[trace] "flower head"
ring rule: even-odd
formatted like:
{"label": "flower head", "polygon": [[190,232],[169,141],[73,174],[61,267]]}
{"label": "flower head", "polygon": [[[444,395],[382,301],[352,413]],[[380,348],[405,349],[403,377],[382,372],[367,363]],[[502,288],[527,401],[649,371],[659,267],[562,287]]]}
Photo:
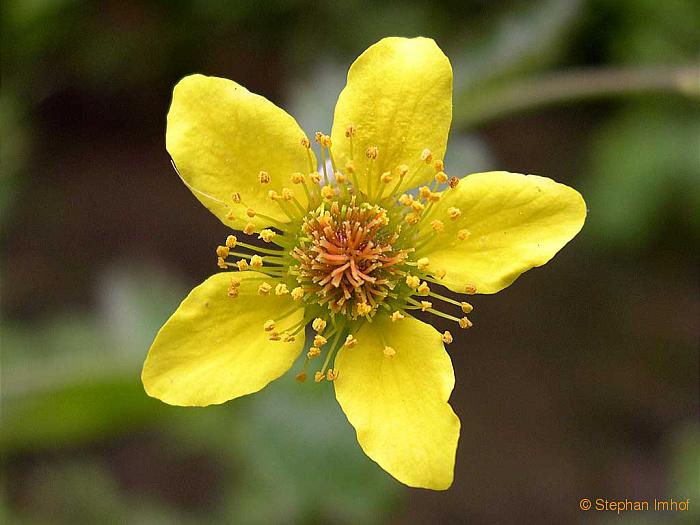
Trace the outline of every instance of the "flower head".
{"label": "flower head", "polygon": [[[340,405],[357,432],[358,440],[366,454],[405,485],[446,490],[452,481],[460,423],[448,402],[455,381],[451,360],[444,347],[454,340],[451,331],[440,332],[416,317],[425,311],[453,322],[455,329],[471,327],[472,305],[439,291],[441,286],[456,293],[494,293],[510,285],[522,272],[545,263],[581,229],[587,209],[578,192],[544,177],[498,172],[455,177],[443,161],[452,112],[452,70],[448,60],[432,39],[385,38],[365,51],[354,63],[337,104],[331,134],[315,133],[314,142],[321,158],[318,162],[310,141],[292,117],[272,103],[229,80],[198,75],[186,77],[175,88],[168,119],[166,143],[179,176],[197,198],[225,224],[244,233],[230,236],[216,249],[217,263],[222,269],[193,290],[157,335],[144,365],[142,378],[148,394],[174,405],[202,406],[219,403],[257,391],[289,370],[300,353],[306,356],[297,380],[304,381],[311,374],[316,382],[332,381]],[[305,349],[304,336],[307,324],[315,332]]]}

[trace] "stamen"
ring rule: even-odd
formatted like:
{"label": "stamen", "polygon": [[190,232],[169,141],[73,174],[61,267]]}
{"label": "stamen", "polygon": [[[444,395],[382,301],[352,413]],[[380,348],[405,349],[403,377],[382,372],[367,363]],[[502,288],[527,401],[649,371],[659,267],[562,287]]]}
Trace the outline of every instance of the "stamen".
{"label": "stamen", "polygon": [[237,242],[237,238],[232,235],[228,235],[225,242],[226,247],[230,248],[235,248]]}
{"label": "stamen", "polygon": [[272,286],[266,282],[264,282],[259,285],[258,290],[258,295],[268,295],[272,289]]}
{"label": "stamen", "polygon": [[390,317],[393,323],[394,322],[398,320],[404,319],[405,317],[402,313],[398,311],[394,311],[391,315]]}
{"label": "stamen", "polygon": [[258,174],[258,179],[261,185],[262,184],[269,184],[271,180],[271,178],[269,174],[265,171],[260,171]]}
{"label": "stamen", "polygon": [[317,332],[322,332],[325,328],[327,324],[326,321],[320,318],[316,318],[312,323],[312,328]]}
{"label": "stamen", "polygon": [[393,358],[396,354],[396,353],[395,349],[389,346],[384,346],[383,353],[385,357],[389,358]]}
{"label": "stamen", "polygon": [[453,338],[452,334],[448,331],[445,331],[442,335],[442,341],[447,344],[451,344],[453,342]]}

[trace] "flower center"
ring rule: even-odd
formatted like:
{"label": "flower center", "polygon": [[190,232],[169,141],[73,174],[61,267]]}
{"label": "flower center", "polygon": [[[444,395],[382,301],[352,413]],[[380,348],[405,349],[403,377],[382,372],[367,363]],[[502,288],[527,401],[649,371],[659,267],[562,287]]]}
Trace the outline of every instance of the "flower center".
{"label": "flower center", "polygon": [[399,268],[407,257],[408,251],[394,247],[402,229],[400,225],[392,226],[386,210],[380,206],[367,203],[357,204],[353,196],[348,204],[342,204],[335,201],[330,204],[323,204],[309,213],[304,219],[298,243],[290,255],[299,262],[297,280],[307,294],[316,294],[316,304],[326,306],[334,314],[340,313],[354,318],[367,315],[379,307],[388,297],[403,273]]}

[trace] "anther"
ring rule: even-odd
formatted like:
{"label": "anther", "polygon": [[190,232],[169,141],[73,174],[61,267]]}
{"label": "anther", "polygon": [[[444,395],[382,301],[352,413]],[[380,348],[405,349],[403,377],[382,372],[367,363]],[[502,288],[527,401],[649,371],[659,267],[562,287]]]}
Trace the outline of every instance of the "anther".
{"label": "anther", "polygon": [[237,242],[237,238],[233,235],[229,235],[226,239],[225,244],[229,249],[233,248],[236,246]]}
{"label": "anther", "polygon": [[297,338],[293,335],[287,332],[285,332],[282,334],[282,338],[283,342],[294,342],[296,339]]}
{"label": "anther", "polygon": [[241,201],[241,196],[239,192],[233,192],[231,198],[234,203],[239,204]]}
{"label": "anther", "polygon": [[413,203],[413,199],[412,195],[408,194],[403,194],[399,197],[398,202],[401,204],[405,206],[409,206]]}
{"label": "anther", "polygon": [[332,146],[332,142],[330,136],[326,135],[322,135],[321,140],[320,142],[323,147],[327,148],[331,148]]}
{"label": "anther", "polygon": [[317,332],[322,332],[325,328],[327,324],[326,321],[320,318],[315,318],[313,322],[312,323],[312,328]]}
{"label": "anther", "polygon": [[236,220],[236,216],[233,212],[229,212],[226,217],[228,220],[232,221]]}
{"label": "anther", "polygon": [[313,342],[313,346],[320,347],[326,344],[327,343],[327,339],[321,335],[319,334],[315,334]]}
{"label": "anther", "polygon": [[354,162],[350,161],[348,161],[345,165],[345,169],[347,172],[351,174],[355,172],[355,167]]}
{"label": "anther", "polygon": [[459,240],[466,240],[470,235],[470,234],[469,230],[465,229],[461,229],[457,232],[457,236]]}
{"label": "anther", "polygon": [[432,303],[428,301],[421,301],[420,303],[421,309],[422,311],[426,311],[432,308]]}
{"label": "anther", "polygon": [[426,199],[430,196],[431,192],[430,188],[426,186],[423,186],[419,188],[419,194],[420,198],[425,199]]}
{"label": "anther", "polygon": [[336,181],[340,184],[342,184],[346,182],[346,177],[342,172],[338,171],[336,171],[335,174]]}
{"label": "anther", "polygon": [[428,200],[432,202],[436,202],[440,200],[441,196],[440,193],[436,192],[433,192],[429,195]]}
{"label": "anther", "polygon": [[393,175],[392,177],[391,172],[387,171],[388,172],[385,172],[381,175],[380,180],[383,183],[387,184],[393,180]]}
{"label": "anther", "polygon": [[385,357],[390,358],[394,357],[396,355],[396,351],[392,347],[388,346],[384,346],[383,353]]}
{"label": "anther", "polygon": [[445,331],[442,335],[442,340],[444,343],[449,344],[453,342],[453,338],[452,334],[448,331]]}
{"label": "anther", "polygon": [[249,223],[244,227],[243,232],[248,235],[252,235],[255,231],[255,224],[251,223]]}
{"label": "anther", "polygon": [[466,317],[462,317],[458,322],[460,327],[464,329],[467,329],[473,326],[473,323]]}
{"label": "anther", "polygon": [[306,354],[309,359],[313,359],[317,357],[321,354],[321,349],[315,346],[312,346]]}
{"label": "anther", "polygon": [[417,276],[407,275],[406,278],[406,283],[410,289],[417,289],[420,284],[420,280]]}
{"label": "anther", "polygon": [[222,269],[227,269],[227,265],[225,261],[222,257],[217,257],[217,266]]}
{"label": "anther", "polygon": [[352,125],[348,125],[345,130],[345,134],[346,138],[349,138],[355,135],[356,131],[355,127]]}
{"label": "anther", "polygon": [[349,334],[346,338],[345,343],[344,341],[344,346],[350,348],[355,347],[358,341],[352,334]]}
{"label": "anther", "polygon": [[311,144],[310,143],[309,139],[307,137],[303,137],[300,141],[300,143],[304,148],[309,149]]}
{"label": "anther", "polygon": [[266,320],[263,326],[264,330],[270,332],[274,330],[275,328],[275,324],[274,320]]}
{"label": "anther", "polygon": [[258,286],[258,294],[261,295],[268,295],[273,287],[268,283],[264,282]]}
{"label": "anther", "polygon": [[420,219],[420,215],[417,213],[413,212],[406,215],[405,220],[408,224],[414,225],[418,223]]}
{"label": "anther", "polygon": [[239,289],[238,287],[230,286],[227,291],[227,295],[231,298],[235,298],[239,296]]}
{"label": "anther", "polygon": [[439,233],[443,231],[445,227],[443,222],[437,219],[430,222],[431,226],[431,227],[434,231]]}
{"label": "anther", "polygon": [[271,341],[280,341],[281,339],[281,338],[280,334],[276,332],[272,332],[270,335],[270,337],[268,339]]}
{"label": "anther", "polygon": [[459,183],[459,178],[458,178],[454,176],[450,178],[448,183],[450,188],[452,189],[456,188]]}
{"label": "anther", "polygon": [[448,176],[442,171],[440,171],[436,173],[435,178],[436,181],[441,184],[446,183],[448,179]]}
{"label": "anther", "polygon": [[315,141],[320,144],[321,144],[323,136],[325,136],[320,131],[316,131],[314,135],[315,135]]}
{"label": "anther", "polygon": [[244,259],[242,259],[236,262],[236,266],[238,267],[239,271],[245,271],[249,269],[249,265],[247,261]]}
{"label": "anther", "polygon": [[258,179],[261,184],[266,184],[270,183],[271,179],[269,174],[265,171],[260,171],[258,175]]}
{"label": "anther", "polygon": [[439,279],[443,279],[447,273],[446,270],[442,269],[439,269],[434,271],[434,275]]}
{"label": "anther", "polygon": [[305,178],[304,174],[299,172],[294,172],[290,178],[290,181],[294,184],[299,184],[304,182]]}
{"label": "anther", "polygon": [[421,160],[422,160],[428,164],[432,163],[433,156],[431,150],[426,148],[422,152],[420,156]]}
{"label": "anther", "polygon": [[256,213],[254,209],[250,208],[249,207],[246,211],[246,215],[251,218],[255,217]]}
{"label": "anther", "polygon": [[460,304],[462,312],[466,314],[471,313],[469,312],[473,311],[473,306],[470,304],[466,302],[461,302]]}
{"label": "anther", "polygon": [[393,323],[394,322],[405,318],[405,316],[398,311],[394,311],[391,315],[390,317]]}
{"label": "anther", "polygon": [[322,178],[322,176],[317,172],[313,173],[311,173],[310,172],[309,177],[313,183],[319,184]]}
{"label": "anther", "polygon": [[325,374],[319,371],[318,370],[315,374],[314,378],[315,382],[319,383],[320,382],[325,378]]}
{"label": "anther", "polygon": [[428,286],[427,282],[423,281],[417,289],[417,292],[421,295],[428,295],[430,291],[429,284]]}
{"label": "anther", "polygon": [[326,185],[321,188],[321,194],[323,198],[329,201],[330,201],[334,198],[335,194],[334,188],[330,185]]}
{"label": "anther", "polygon": [[368,147],[365,153],[366,157],[369,159],[376,159],[378,156],[378,148],[375,146],[371,146],[369,147]]}
{"label": "anther", "polygon": [[461,215],[461,211],[459,208],[455,207],[449,207],[447,211],[448,214],[451,219],[454,220],[458,219]]}
{"label": "anther", "polygon": [[430,262],[428,258],[424,257],[419,259],[416,262],[417,267],[419,270],[423,270],[427,268],[429,266]]}
{"label": "anther", "polygon": [[268,243],[272,241],[277,234],[272,230],[268,229],[264,229],[260,231],[258,238],[263,240],[263,241]]}
{"label": "anther", "polygon": [[332,369],[329,369],[328,368],[326,377],[327,381],[334,381],[338,376],[338,372]]}
{"label": "anther", "polygon": [[359,303],[356,308],[358,316],[365,316],[369,314],[372,310],[372,308],[369,304],[365,303]]}
{"label": "anther", "polygon": [[439,172],[444,171],[444,161],[439,159],[435,161],[434,166],[436,172]]}
{"label": "anther", "polygon": [[293,300],[299,300],[303,298],[304,294],[303,288],[301,287],[295,287],[291,292],[291,296]]}
{"label": "anther", "polygon": [[269,199],[273,201],[277,201],[280,197],[278,193],[274,190],[269,190],[267,196]]}
{"label": "anther", "polygon": [[275,294],[278,296],[284,295],[289,293],[289,291],[285,283],[278,283],[275,287]]}
{"label": "anther", "polygon": [[259,269],[263,267],[263,258],[256,254],[251,257],[250,262],[250,266],[255,269]]}
{"label": "anther", "polygon": [[465,287],[465,293],[471,295],[476,294],[477,290],[476,286],[472,284],[467,284]]}
{"label": "anther", "polygon": [[404,177],[408,172],[409,170],[409,166],[405,164],[402,164],[396,167],[397,172],[400,177]]}
{"label": "anther", "polygon": [[307,374],[306,373],[302,371],[295,376],[295,379],[300,382],[305,382],[307,378]]}
{"label": "anther", "polygon": [[419,212],[423,211],[425,207],[424,206],[421,202],[417,201],[414,201],[411,205],[411,207],[414,211]]}
{"label": "anther", "polygon": [[288,188],[283,188],[282,191],[282,195],[281,195],[283,200],[287,201],[291,200],[294,196],[294,194],[292,190]]}
{"label": "anther", "polygon": [[229,254],[229,248],[226,246],[218,246],[216,249],[216,253],[218,257],[223,258],[225,259]]}

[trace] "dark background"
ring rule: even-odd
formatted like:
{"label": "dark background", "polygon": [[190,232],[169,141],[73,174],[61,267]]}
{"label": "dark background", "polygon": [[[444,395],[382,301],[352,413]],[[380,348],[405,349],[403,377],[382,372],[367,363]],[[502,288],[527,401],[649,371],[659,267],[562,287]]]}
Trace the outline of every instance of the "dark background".
{"label": "dark background", "polygon": [[[700,125],[698,67],[700,4],[691,1],[619,0],[375,2],[132,1],[9,0],[2,3],[1,177],[0,184],[2,398],[0,522],[9,523],[577,523],[694,523],[700,514],[700,428],[698,424],[698,240],[700,228]],[[451,175],[497,168],[547,176],[581,190],[590,210],[583,232],[544,268],[533,270],[497,296],[475,296],[474,327],[449,346],[458,378],[451,402],[463,422],[453,487],[445,493],[408,489],[393,480],[362,454],[329,385],[297,384],[287,375],[257,395],[207,409],[171,408],[144,395],[139,370],[155,332],[189,290],[216,270],[211,251],[228,232],[174,176],[164,144],[165,120],[173,85],[185,74],[197,72],[231,78],[289,110],[307,131],[330,131],[333,106],[352,60],[373,42],[390,35],[433,37],[452,60],[455,76],[455,115],[446,164]],[[691,500],[690,511],[676,514],[581,512],[578,501],[582,498]]]}

